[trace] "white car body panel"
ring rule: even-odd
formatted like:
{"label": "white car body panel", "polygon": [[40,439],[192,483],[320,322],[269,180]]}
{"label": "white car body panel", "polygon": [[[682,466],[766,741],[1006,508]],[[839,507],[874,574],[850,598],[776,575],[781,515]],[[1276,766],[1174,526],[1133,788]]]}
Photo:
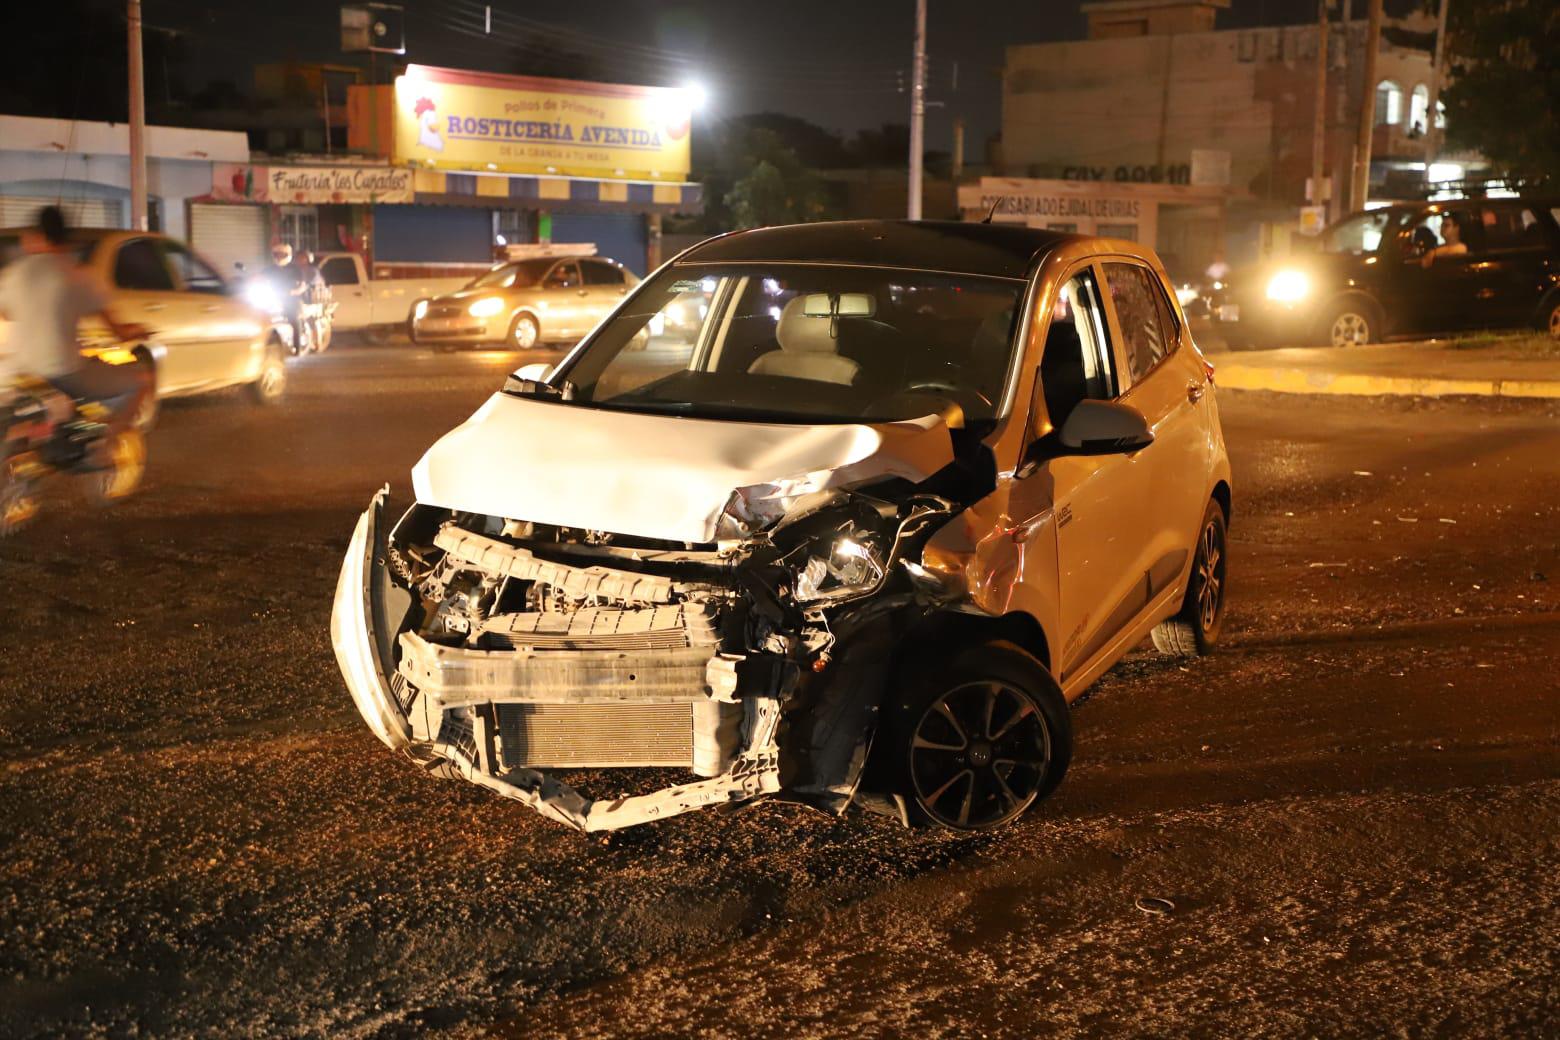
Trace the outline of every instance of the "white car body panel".
{"label": "white car body panel", "polygon": [[954,460],[948,429],[939,417],[879,425],[841,424],[808,426],[695,419],[607,410],[517,398],[502,393],[493,395],[469,420],[437,441],[412,470],[415,495],[421,503],[520,520],[682,542],[713,542],[723,510],[737,489],[775,481],[805,480],[808,492],[892,476],[920,482]]}

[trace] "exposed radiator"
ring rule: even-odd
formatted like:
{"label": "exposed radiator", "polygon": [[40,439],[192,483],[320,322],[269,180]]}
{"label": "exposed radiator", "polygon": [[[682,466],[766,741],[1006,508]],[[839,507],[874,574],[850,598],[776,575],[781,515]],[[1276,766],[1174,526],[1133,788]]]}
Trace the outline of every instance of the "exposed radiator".
{"label": "exposed radiator", "polygon": [[693,703],[620,703],[496,704],[505,767],[526,766],[543,768],[661,766],[693,766]]}

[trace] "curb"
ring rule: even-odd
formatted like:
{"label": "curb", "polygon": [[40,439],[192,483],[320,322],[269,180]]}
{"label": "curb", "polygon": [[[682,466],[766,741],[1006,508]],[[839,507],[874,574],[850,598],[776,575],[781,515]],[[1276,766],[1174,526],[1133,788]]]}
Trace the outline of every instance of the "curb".
{"label": "curb", "polygon": [[1215,385],[1222,389],[1259,390],[1283,393],[1364,396],[1476,396],[1535,399],[1560,399],[1560,380],[1522,379],[1501,380],[1386,376],[1290,368],[1249,367],[1215,361]]}

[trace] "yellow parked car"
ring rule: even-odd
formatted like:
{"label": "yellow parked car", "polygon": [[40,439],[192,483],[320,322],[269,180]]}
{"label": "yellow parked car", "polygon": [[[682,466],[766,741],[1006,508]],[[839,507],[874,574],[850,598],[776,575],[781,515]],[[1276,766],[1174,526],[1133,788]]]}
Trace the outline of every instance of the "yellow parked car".
{"label": "yellow parked car", "polygon": [[615,261],[600,257],[529,258],[497,265],[457,292],[418,302],[413,309],[411,335],[414,342],[442,347],[501,343],[513,349],[530,349],[541,343],[574,340],[587,334],[640,282],[637,276]]}
{"label": "yellow parked car", "polygon": [[[71,234],[80,244],[79,256],[111,289],[110,308],[118,320],[145,326],[152,332],[147,343],[129,346],[110,341],[108,330],[86,324],[81,331],[85,352],[119,364],[139,360],[154,366],[158,397],[183,396],[240,385],[246,386],[255,402],[266,404],[279,400],[285,390],[286,372],[281,344],[270,334],[266,318],[243,300],[213,266],[180,241],[158,233],[105,229],[76,229]],[[0,267],[15,257],[20,231],[0,231]]]}

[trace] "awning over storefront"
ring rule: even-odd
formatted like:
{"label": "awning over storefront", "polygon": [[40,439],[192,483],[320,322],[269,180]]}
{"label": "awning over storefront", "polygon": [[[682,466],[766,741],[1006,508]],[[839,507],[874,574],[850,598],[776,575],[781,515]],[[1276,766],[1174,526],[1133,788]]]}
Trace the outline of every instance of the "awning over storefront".
{"label": "awning over storefront", "polygon": [[487,174],[421,169],[414,171],[413,186],[418,203],[491,206],[508,204],[525,208],[557,206],[583,212],[693,213],[703,209],[702,186],[690,183],[677,184],[523,175]]}

